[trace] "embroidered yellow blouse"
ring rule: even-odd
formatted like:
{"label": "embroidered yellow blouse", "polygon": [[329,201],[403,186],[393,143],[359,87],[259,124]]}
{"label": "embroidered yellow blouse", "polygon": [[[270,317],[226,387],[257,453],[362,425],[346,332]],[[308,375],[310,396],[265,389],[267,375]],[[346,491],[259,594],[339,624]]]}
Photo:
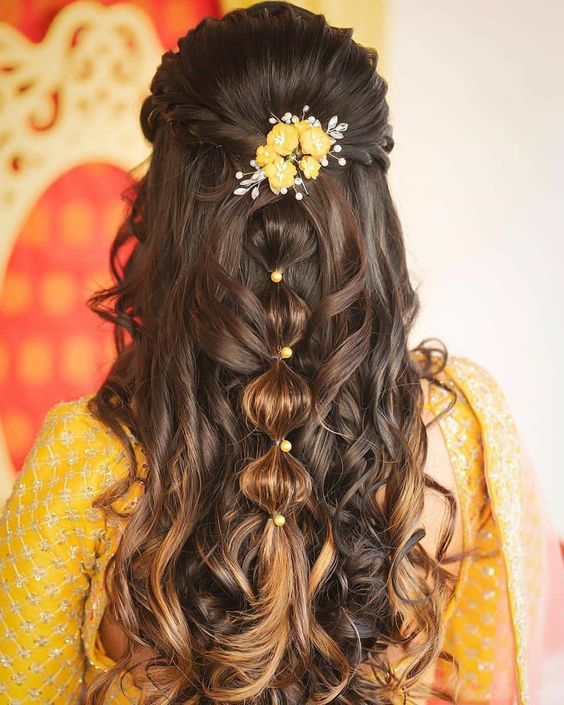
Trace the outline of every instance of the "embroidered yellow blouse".
{"label": "embroidered yellow blouse", "polygon": [[[4,626],[0,638],[0,703],[58,705],[78,705],[83,684],[114,662],[105,653],[97,632],[107,603],[102,581],[105,567],[119,540],[121,527],[116,523],[106,523],[101,510],[92,508],[91,502],[102,490],[127,473],[127,457],[117,438],[87,411],[86,403],[91,393],[77,399],[56,403],[48,412],[4,510],[0,526],[0,623]],[[492,557],[464,559],[456,592],[449,605],[445,621],[445,649],[456,657],[460,665],[460,697],[474,703],[488,703],[491,686],[498,591],[503,588],[503,560],[499,549],[499,532],[488,508],[489,498],[483,471],[483,452],[481,426],[469,400],[460,392],[457,404],[440,423],[456,476],[463,520],[465,547],[475,546],[481,553],[492,552]],[[105,701],[117,705],[140,702],[132,683],[126,678],[123,694],[117,685]],[[430,404],[435,413],[451,398],[446,391],[432,386]],[[131,435],[139,465],[145,472],[145,456],[137,441]],[[451,369],[463,376],[465,363],[453,361]],[[133,487],[130,501],[133,507],[136,493]]]}

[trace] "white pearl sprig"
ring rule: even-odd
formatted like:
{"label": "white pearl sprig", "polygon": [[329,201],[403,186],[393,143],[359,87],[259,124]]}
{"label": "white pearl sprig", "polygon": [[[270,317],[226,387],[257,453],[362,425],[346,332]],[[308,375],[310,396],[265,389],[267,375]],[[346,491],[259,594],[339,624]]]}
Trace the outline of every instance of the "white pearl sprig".
{"label": "white pearl sprig", "polygon": [[[239,181],[239,186],[232,192],[237,195],[243,195],[251,191],[251,198],[256,199],[259,194],[260,183],[268,178],[259,164],[253,158],[249,163],[254,167],[254,171],[247,172],[237,171],[235,176]],[[342,166],[346,165],[346,158],[336,155],[342,151],[342,146],[336,142],[344,137],[343,132],[347,130],[348,123],[338,121],[338,116],[334,115],[329,120],[325,131],[331,138],[332,149],[328,151],[326,156],[318,162],[323,166],[329,166],[328,156],[333,158]],[[305,184],[305,178],[299,166],[300,155],[297,150],[287,158],[295,163],[298,172],[291,187],[294,191],[296,200],[302,200],[305,194],[309,193]],[[272,113],[269,119],[269,124],[283,123],[288,124],[297,123],[305,119],[305,115],[310,109],[310,105],[304,105],[301,117],[293,114],[288,111],[280,118]],[[321,122],[311,114],[306,120],[313,126],[321,127]],[[289,192],[287,187],[277,190],[270,185],[271,190],[276,194]]]}

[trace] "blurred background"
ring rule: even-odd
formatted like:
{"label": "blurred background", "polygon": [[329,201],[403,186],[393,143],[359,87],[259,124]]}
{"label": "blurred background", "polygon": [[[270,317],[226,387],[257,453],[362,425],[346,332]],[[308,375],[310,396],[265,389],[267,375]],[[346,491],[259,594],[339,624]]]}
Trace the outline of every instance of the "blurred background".
{"label": "blurred background", "polygon": [[[564,425],[564,384],[559,357],[563,339],[562,219],[564,198],[564,42],[564,4],[558,0],[475,0],[472,4],[459,0],[350,0],[313,0],[295,3],[326,15],[331,24],[354,27],[356,41],[378,48],[379,70],[389,84],[388,99],[396,144],[388,177],[404,228],[413,277],[419,288],[423,308],[412,340],[438,336],[452,353],[472,358],[491,372],[502,386],[537,469],[555,524],[564,538],[564,471],[559,441]],[[251,4],[219,0],[139,0],[124,3],[51,0],[0,0],[0,481],[0,503],[5,499],[49,407],[96,389],[112,358],[111,330],[86,309],[85,300],[97,288],[108,283],[108,249],[126,208],[121,196],[131,180],[127,173],[150,154],[138,126],[138,110],[162,53],[201,18]]]}

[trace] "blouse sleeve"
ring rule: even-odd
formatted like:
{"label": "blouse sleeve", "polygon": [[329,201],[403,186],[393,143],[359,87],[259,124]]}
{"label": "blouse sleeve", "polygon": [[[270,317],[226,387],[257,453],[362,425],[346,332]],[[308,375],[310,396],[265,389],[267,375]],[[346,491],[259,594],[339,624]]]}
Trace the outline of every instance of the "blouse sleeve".
{"label": "blouse sleeve", "polygon": [[102,480],[111,474],[100,438],[105,433],[95,419],[72,402],[58,402],[48,411],[34,443],[25,460],[0,519],[0,623],[0,701],[13,703],[56,703],[60,705],[79,702],[84,674],[85,660],[81,636],[83,609],[104,528],[103,513],[91,506],[92,499],[102,490]]}

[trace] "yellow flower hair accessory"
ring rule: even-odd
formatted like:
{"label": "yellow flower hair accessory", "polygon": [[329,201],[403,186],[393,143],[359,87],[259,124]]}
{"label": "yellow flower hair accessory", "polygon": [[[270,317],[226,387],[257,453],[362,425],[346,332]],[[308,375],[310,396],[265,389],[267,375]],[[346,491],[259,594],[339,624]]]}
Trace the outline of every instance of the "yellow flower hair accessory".
{"label": "yellow flower hair accessory", "polygon": [[340,144],[336,144],[348,127],[348,123],[338,122],[337,114],[328,121],[325,131],[318,119],[310,115],[306,120],[305,113],[309,111],[309,106],[305,104],[301,117],[287,112],[280,119],[273,114],[269,121],[274,126],[266,136],[266,143],[259,146],[256,150],[256,157],[249,163],[256,170],[245,173],[238,171],[236,175],[240,185],[232,192],[237,195],[243,195],[250,191],[253,199],[258,198],[260,182],[268,180],[271,191],[277,194],[286,194],[291,187],[294,191],[296,199],[301,200],[308,193],[304,180],[317,178],[321,167],[329,164],[328,156],[335,158],[341,166],[346,164],[346,158],[337,155],[342,149]]}

